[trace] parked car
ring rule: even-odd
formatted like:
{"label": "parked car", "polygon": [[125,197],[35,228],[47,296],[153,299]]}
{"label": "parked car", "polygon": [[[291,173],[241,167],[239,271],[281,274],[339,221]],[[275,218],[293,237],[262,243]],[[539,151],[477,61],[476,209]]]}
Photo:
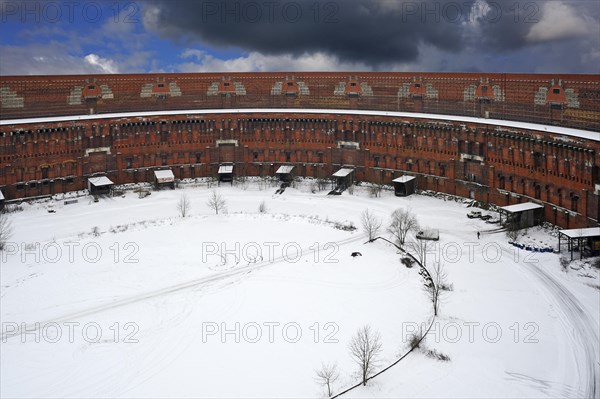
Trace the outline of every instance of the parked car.
{"label": "parked car", "polygon": [[492,224],[496,224],[500,223],[500,219],[498,218],[491,218],[488,220],[486,220],[486,223]]}
{"label": "parked car", "polygon": [[479,211],[472,211],[467,214],[467,217],[472,219],[473,218],[481,218],[481,212]]}
{"label": "parked car", "polygon": [[482,215],[481,218],[484,222],[485,221],[492,219],[492,216],[490,215]]}

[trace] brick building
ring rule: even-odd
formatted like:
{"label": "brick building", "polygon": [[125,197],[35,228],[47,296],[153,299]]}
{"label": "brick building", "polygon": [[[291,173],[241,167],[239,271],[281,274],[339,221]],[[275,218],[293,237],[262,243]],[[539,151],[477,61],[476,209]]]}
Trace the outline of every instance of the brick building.
{"label": "brick building", "polygon": [[117,184],[154,180],[154,170],[171,168],[176,178],[216,176],[221,164],[234,164],[234,175],[274,175],[280,164],[293,165],[295,176],[327,177],[346,164],[354,167],[355,179],[388,183],[406,173],[417,177],[417,187],[470,197],[502,206],[531,201],[544,205],[545,219],[567,228],[597,225],[599,216],[600,164],[600,77],[596,75],[440,74],[390,73],[288,73],[241,73],[237,74],[190,74],[0,77],[0,188],[7,200],[44,195],[85,188],[89,177],[105,175]]}

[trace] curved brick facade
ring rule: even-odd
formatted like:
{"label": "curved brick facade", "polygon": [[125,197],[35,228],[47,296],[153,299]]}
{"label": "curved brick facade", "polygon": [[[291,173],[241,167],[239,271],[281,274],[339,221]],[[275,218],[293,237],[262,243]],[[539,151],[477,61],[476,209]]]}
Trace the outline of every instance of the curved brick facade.
{"label": "curved brick facade", "polygon": [[[590,131],[600,131],[600,77],[581,75],[550,75],[373,73],[361,74],[326,73],[250,74],[211,74],[1,77],[0,188],[7,199],[37,196],[84,188],[87,177],[103,172],[118,183],[152,180],[152,170],[169,165],[177,178],[214,176],[220,162],[234,162],[236,175],[272,175],[280,163],[296,164],[296,175],[328,176],[343,164],[356,166],[356,179],[389,183],[395,177],[407,173],[417,176],[419,188],[448,192],[502,205],[532,200],[545,204],[546,220],[567,227],[597,225],[599,213],[598,191],[600,142]],[[368,109],[386,111],[421,112],[494,118],[579,128],[589,131],[582,137],[516,127],[504,127],[482,121],[461,122],[423,117],[328,113],[252,111],[228,112],[229,108],[262,108]],[[14,118],[187,109],[215,109],[214,113],[138,117],[68,118],[64,121],[7,122]]]}

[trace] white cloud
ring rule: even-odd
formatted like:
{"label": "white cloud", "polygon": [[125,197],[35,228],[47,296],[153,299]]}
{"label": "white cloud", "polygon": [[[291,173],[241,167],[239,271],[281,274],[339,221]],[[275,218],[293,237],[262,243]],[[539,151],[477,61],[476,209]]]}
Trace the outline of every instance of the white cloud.
{"label": "white cloud", "polygon": [[113,74],[115,73],[119,73],[119,70],[116,64],[113,60],[101,57],[95,54],[90,54],[84,57],[85,62],[91,65],[99,68],[105,73]]}
{"label": "white cloud", "polygon": [[187,49],[182,53],[181,57],[187,59],[195,57],[196,61],[182,63],[175,66],[176,70],[182,72],[258,72],[281,71],[368,71],[372,69],[364,63],[341,62],[337,57],[320,52],[314,53],[306,53],[300,56],[295,56],[287,54],[283,55],[267,55],[257,52],[253,52],[236,58],[226,59],[217,58],[203,51],[195,49]]}
{"label": "white cloud", "polygon": [[25,46],[18,46],[0,45],[0,75],[4,75],[87,74],[142,73],[159,69],[158,61],[153,58],[155,52],[145,51],[119,54],[109,53],[108,57],[93,53],[85,54],[72,53],[70,47],[62,43],[51,42],[47,44],[33,44]]}
{"label": "white cloud", "polygon": [[146,5],[143,9],[142,18],[142,22],[145,29],[152,32],[159,33],[165,33],[164,24],[161,24],[160,20],[161,18],[161,10],[159,7]]}
{"label": "white cloud", "polygon": [[589,20],[582,15],[578,15],[573,8],[561,2],[549,1],[542,5],[540,21],[532,26],[526,37],[527,41],[533,43],[550,41],[588,35],[590,31],[595,29]]}
{"label": "white cloud", "polygon": [[81,56],[71,54],[67,46],[55,42],[51,42],[46,44],[34,44],[26,46],[14,46],[4,45],[0,46],[0,75],[34,75],[57,74],[86,74],[115,73],[120,70],[115,61],[92,54]]}

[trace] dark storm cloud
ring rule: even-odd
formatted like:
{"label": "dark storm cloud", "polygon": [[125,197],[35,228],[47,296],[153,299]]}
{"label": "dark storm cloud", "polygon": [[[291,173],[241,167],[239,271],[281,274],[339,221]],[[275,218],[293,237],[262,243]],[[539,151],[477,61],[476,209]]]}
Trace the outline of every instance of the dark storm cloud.
{"label": "dark storm cloud", "polygon": [[[488,47],[501,51],[519,50],[534,42],[538,41],[545,36],[557,42],[575,38],[593,38],[598,39],[599,25],[600,2],[585,0],[564,0],[514,1],[489,2],[490,6],[477,13],[477,19],[480,24],[480,34],[479,39],[481,47]],[[595,27],[595,32],[589,29]],[[532,36],[532,31],[538,33]]]}
{"label": "dark storm cloud", "polygon": [[361,61],[370,64],[394,61],[410,61],[417,57],[419,43],[423,42],[442,49],[458,51],[464,46],[464,22],[471,8],[455,2],[458,7],[451,9],[445,6],[447,2],[406,2],[366,0],[322,1],[303,1],[242,2],[233,0],[211,1],[155,1],[147,2],[146,15],[146,25],[164,36],[192,42],[196,39],[211,45],[226,46],[269,54],[297,54],[320,51],[335,55],[344,60]]}
{"label": "dark storm cloud", "polygon": [[538,23],[541,17],[541,2],[510,2],[507,1],[499,3],[493,3],[493,6],[488,7],[484,10],[481,10],[476,17],[480,27],[480,34],[478,38],[480,46],[486,46],[500,51],[513,50],[521,48],[526,45],[526,37],[533,24]]}
{"label": "dark storm cloud", "polygon": [[[146,24],[152,29],[167,37],[190,42],[198,40],[206,44],[260,52],[266,54],[297,54],[320,51],[335,55],[342,60],[361,61],[371,65],[384,63],[414,61],[417,57],[420,43],[448,51],[461,52],[465,47],[501,51],[517,50],[528,44],[530,29],[544,18],[546,1],[490,1],[486,2],[441,0],[409,1],[377,0],[314,1],[310,0],[253,2],[249,1],[222,0],[214,1],[153,0],[146,4]],[[586,13],[586,7],[593,3],[582,1],[567,6]]]}
{"label": "dark storm cloud", "polygon": [[[499,0],[495,1],[449,0],[398,1],[394,0],[354,0],[324,1],[307,0],[247,1],[223,0],[210,1],[150,0],[145,4],[145,26],[163,36],[189,45],[198,44],[258,52],[270,55],[322,52],[338,57],[342,61],[362,62],[375,68],[396,63],[416,61],[422,46],[432,47],[450,53],[459,53],[464,50],[496,55],[520,50],[544,41],[558,41],[569,38],[587,36],[581,30],[583,17],[594,25],[598,23],[598,5],[597,1],[579,0],[575,1],[559,0],[534,1],[526,0]],[[593,31],[586,37],[596,43]],[[539,23],[539,29],[531,31]],[[566,11],[569,16],[561,18]]]}

